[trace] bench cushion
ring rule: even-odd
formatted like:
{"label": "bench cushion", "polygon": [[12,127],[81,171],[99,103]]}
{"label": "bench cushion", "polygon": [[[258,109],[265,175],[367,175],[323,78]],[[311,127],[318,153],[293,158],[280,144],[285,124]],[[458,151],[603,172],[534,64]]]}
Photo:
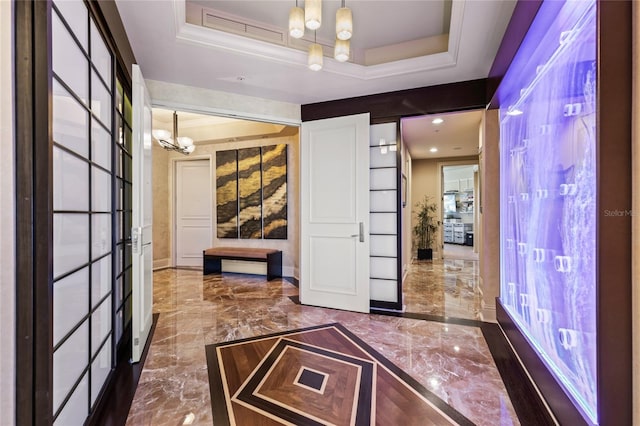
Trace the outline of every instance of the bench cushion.
{"label": "bench cushion", "polygon": [[279,252],[280,250],[273,249],[259,248],[233,247],[216,247],[207,249],[203,252],[205,256],[212,256],[231,257],[240,258],[245,257],[248,259],[267,259],[267,255]]}

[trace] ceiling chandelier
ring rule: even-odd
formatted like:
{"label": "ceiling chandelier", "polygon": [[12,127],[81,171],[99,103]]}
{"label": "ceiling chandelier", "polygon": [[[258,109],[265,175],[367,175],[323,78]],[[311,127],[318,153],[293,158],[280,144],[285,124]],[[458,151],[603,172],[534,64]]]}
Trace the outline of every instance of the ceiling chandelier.
{"label": "ceiling chandelier", "polygon": [[195,149],[195,146],[192,139],[186,136],[178,137],[178,119],[177,112],[173,111],[173,132],[171,133],[164,129],[158,129],[152,131],[153,136],[158,142],[160,146],[167,150],[180,152],[185,155],[192,153]]}
{"label": "ceiling chandelier", "polygon": [[[305,28],[315,31],[321,26],[322,20],[322,4],[321,0],[305,0],[305,6],[304,10],[299,6],[296,0],[296,6],[290,10],[289,19],[289,33],[291,37],[300,39],[304,36]],[[350,56],[350,39],[353,33],[353,22],[351,10],[345,6],[345,0],[342,0],[342,6],[336,11],[336,40],[334,48],[334,57],[337,61],[344,62],[348,60]],[[308,57],[308,65],[310,69],[317,71],[321,69],[323,64],[323,51],[322,46],[318,44],[314,32],[314,43],[309,46]]]}

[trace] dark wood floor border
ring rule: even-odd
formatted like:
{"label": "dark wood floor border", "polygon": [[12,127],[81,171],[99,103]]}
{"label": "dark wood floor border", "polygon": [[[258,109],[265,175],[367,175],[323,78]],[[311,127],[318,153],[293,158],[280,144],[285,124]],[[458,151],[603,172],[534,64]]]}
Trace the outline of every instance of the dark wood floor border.
{"label": "dark wood floor border", "polygon": [[499,325],[494,323],[481,323],[481,330],[506,389],[515,411],[522,425],[541,426],[551,426],[556,424],[542,400],[508,342]]}
{"label": "dark wood floor border", "polygon": [[[482,321],[461,318],[441,316],[417,313],[401,312],[392,310],[380,309],[375,307],[371,307],[370,312],[372,314],[397,317],[420,320],[465,326],[480,327],[484,324]],[[289,296],[289,300],[298,305],[302,305],[298,296]],[[332,308],[323,308],[327,310]]]}
{"label": "dark wood floor border", "polygon": [[[230,426],[229,415],[224,395],[224,388],[219,367],[219,362],[216,348],[222,346],[230,344],[232,342],[221,342],[221,343],[206,345],[205,347],[210,394],[211,405],[214,418],[213,419],[216,426]],[[284,331],[265,335],[241,339],[233,341],[234,344],[247,342],[261,338],[271,338],[291,334],[291,331]],[[328,324],[318,326],[308,327],[296,331],[308,331],[330,327],[335,324]],[[215,416],[218,412],[218,417]]]}
{"label": "dark wood floor border", "polygon": [[293,277],[283,277],[283,281],[284,280],[290,283],[296,287],[299,288],[299,281],[297,278]]}
{"label": "dark wood floor border", "polygon": [[443,323],[448,324],[476,327],[481,327],[483,323],[482,321],[462,318],[442,316],[418,313],[404,312],[391,311],[372,308],[370,311],[373,314],[383,315],[397,317]]}
{"label": "dark wood floor border", "polygon": [[84,424],[88,426],[120,426],[125,425],[129,412],[152,340],[159,317],[157,313],[153,315],[153,321],[149,336],[141,357],[140,362],[133,364],[130,362],[131,350],[131,342],[120,347],[117,354],[117,362],[116,367],[112,372],[107,385],[98,399],[98,403],[90,416]]}
{"label": "dark wood floor border", "polygon": [[[498,322],[503,331],[502,335],[506,344],[510,344],[509,349],[513,354],[512,347],[517,352],[518,358],[514,355],[511,364],[519,368],[523,374],[518,386],[507,387],[508,392],[521,390],[524,392],[521,397],[525,399],[530,399],[526,403],[538,410],[552,411],[554,416],[561,425],[569,425],[574,426],[587,425],[587,423],[572,401],[559,384],[505,309],[498,298],[496,305]],[[542,394],[549,408],[544,407]],[[556,423],[529,423],[543,425]],[[533,387],[532,379],[540,393]],[[519,404],[519,396],[514,397]],[[532,400],[538,398],[539,403]],[[533,414],[525,413],[527,417]],[[549,418],[553,416],[549,412]]]}
{"label": "dark wood floor border", "polygon": [[[434,393],[430,391],[407,373],[394,364],[365,342],[351,332],[340,323],[331,323],[322,325],[252,337],[232,341],[206,345],[206,353],[212,408],[214,415],[214,421],[216,425],[229,425],[227,406],[225,398],[220,396],[224,394],[217,353],[217,348],[225,345],[244,343],[254,340],[271,338],[327,328],[335,328],[365,352],[403,381],[415,391],[461,426],[474,426],[473,422],[449,405]],[[226,413],[225,419],[215,417],[215,412]]]}
{"label": "dark wood floor border", "polygon": [[361,339],[356,336],[340,323],[336,323],[335,327],[352,340],[380,363],[406,383],[426,399],[428,400],[461,426],[473,426],[474,424],[461,413],[448,404],[434,393],[430,391],[407,373],[387,359]]}

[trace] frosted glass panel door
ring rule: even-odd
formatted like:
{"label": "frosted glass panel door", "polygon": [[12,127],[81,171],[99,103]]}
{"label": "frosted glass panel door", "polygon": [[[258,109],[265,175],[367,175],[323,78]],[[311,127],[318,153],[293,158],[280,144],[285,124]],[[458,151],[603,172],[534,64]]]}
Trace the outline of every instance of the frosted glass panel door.
{"label": "frosted glass panel door", "polygon": [[113,212],[111,151],[113,144],[111,116],[113,108],[113,59],[84,2],[66,0],[53,3],[52,19],[53,109],[53,259],[54,282],[53,287],[53,422],[57,425],[82,424],[90,413],[112,367],[112,259],[113,245],[112,228]]}
{"label": "frosted glass panel door", "polygon": [[380,307],[393,307],[398,309],[402,306],[398,289],[398,267],[399,263],[398,248],[398,158],[397,123],[374,124],[370,128],[370,236],[371,240],[370,249],[370,287],[373,306],[377,302]]}

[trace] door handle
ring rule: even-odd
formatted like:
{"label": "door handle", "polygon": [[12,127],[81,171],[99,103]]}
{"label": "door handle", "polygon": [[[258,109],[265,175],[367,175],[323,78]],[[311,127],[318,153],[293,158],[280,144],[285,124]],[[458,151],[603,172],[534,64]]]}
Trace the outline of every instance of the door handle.
{"label": "door handle", "polygon": [[142,228],[137,227],[133,227],[135,228],[132,228],[131,237],[132,252],[137,253],[141,251],[141,243],[140,245],[142,238]]}
{"label": "door handle", "polygon": [[359,237],[359,242],[364,242],[364,224],[363,222],[359,222],[359,233],[357,234],[351,234],[350,237]]}

